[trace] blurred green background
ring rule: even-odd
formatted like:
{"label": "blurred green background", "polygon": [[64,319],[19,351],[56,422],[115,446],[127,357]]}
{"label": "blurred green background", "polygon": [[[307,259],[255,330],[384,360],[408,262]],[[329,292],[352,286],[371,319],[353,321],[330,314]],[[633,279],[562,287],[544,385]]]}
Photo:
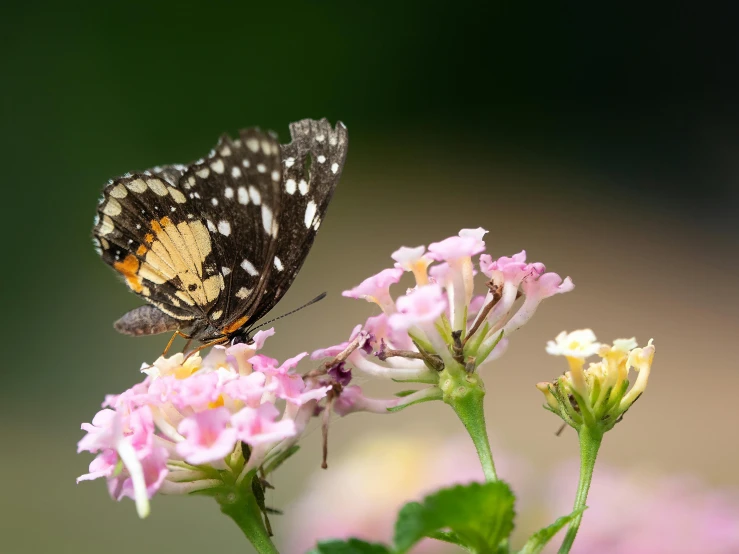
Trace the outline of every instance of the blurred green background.
{"label": "blurred green background", "polygon": [[[735,18],[697,5],[625,6],[434,2],[313,2],[10,3],[0,22],[3,55],[0,132],[2,144],[3,328],[5,344],[0,427],[2,487],[0,498],[0,551],[5,552],[67,552],[244,551],[244,539],[208,499],[155,498],[152,517],[140,523],[130,502],[112,503],[102,482],[74,485],[92,457],[74,454],[81,422],[91,420],[105,394],[123,391],[139,379],[138,366],[160,354],[167,338],[133,339],[117,335],[110,324],[126,310],[141,304],[94,254],[89,238],[97,198],[107,178],[158,164],[190,161],[208,152],[221,132],[257,124],[287,136],[287,123],[304,117],[342,119],[349,129],[350,150],[341,185],[307,263],[277,312],[286,311],[326,289],[329,299],[280,323],[267,352],[279,358],[344,340],[354,324],[375,313],[370,305],[342,298],[339,293],[390,264],[389,254],[400,245],[428,244],[467,227],[486,227],[490,252],[504,256],[526,247],[531,258],[576,281],[576,292],[547,301],[535,319],[514,338],[508,354],[488,370],[490,427],[500,443],[545,467],[576,454],[574,436],[553,437],[559,423],[543,409],[535,383],[556,376],[564,367],[544,354],[544,342],[563,330],[591,326],[602,340],[635,335],[642,344],[654,336],[658,350],[649,392],[605,442],[602,457],[612,464],[694,473],[714,487],[739,487],[737,436],[739,376],[734,348],[739,327],[737,283],[739,131]],[[363,432],[399,429],[437,436],[461,431],[450,411],[431,403],[391,417],[353,416],[332,426],[331,448],[336,454]],[[302,451],[279,475],[270,502],[283,509],[300,494],[306,475],[319,470],[320,432],[305,437]],[[366,382],[367,391],[387,394],[392,388]]]}

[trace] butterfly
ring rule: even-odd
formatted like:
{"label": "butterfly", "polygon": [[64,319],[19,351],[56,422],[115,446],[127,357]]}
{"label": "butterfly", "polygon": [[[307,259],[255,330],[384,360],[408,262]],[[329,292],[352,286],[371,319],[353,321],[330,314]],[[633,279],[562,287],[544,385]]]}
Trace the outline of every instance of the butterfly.
{"label": "butterfly", "polygon": [[124,175],[109,182],[104,189],[93,228],[93,244],[103,260],[122,276],[128,287],[148,303],[124,314],[113,326],[121,333],[137,336],[172,332],[210,344],[248,342],[250,328],[282,299],[302,266],[322,222],[344,166],[348,142],[346,127],[340,122],[334,127],[326,120],[305,120],[290,124],[291,142],[281,146],[274,134],[251,128],[240,131],[236,140],[224,134],[207,157],[188,165],[170,165]]}

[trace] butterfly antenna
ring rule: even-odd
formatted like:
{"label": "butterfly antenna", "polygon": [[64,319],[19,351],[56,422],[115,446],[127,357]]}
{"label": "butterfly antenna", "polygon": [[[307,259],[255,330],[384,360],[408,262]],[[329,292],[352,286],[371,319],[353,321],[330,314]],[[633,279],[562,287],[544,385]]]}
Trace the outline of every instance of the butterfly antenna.
{"label": "butterfly antenna", "polygon": [[316,303],[326,297],[327,293],[323,292],[313,299],[301,306],[297,308],[279,316],[262,323],[255,327],[249,329],[249,334],[258,329],[273,322],[293,314],[303,309]]}

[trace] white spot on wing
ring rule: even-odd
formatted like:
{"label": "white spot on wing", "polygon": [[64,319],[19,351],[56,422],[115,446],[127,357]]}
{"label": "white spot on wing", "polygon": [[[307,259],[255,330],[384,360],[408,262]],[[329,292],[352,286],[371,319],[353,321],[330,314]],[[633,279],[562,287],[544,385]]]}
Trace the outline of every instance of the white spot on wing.
{"label": "white spot on wing", "polygon": [[273,215],[271,209],[266,205],[262,205],[262,218],[264,229],[267,234],[271,234],[272,228]]}
{"label": "white spot on wing", "polygon": [[239,187],[237,192],[238,194],[238,200],[240,204],[247,205],[249,204],[249,195],[246,188],[244,187]]}
{"label": "white spot on wing", "polygon": [[243,159],[242,162],[243,167],[248,168],[251,166],[250,161],[247,159]]}
{"label": "white spot on wing", "polygon": [[274,262],[274,266],[278,271],[282,271],[284,269],[281,260],[276,256],[275,255]]}
{"label": "white spot on wing", "polygon": [[168,193],[167,187],[160,180],[156,179],[150,179],[146,181],[149,189],[159,196],[166,196]]}
{"label": "white spot on wing", "polygon": [[279,172],[275,170],[276,171],[272,171],[271,175],[271,179],[276,182],[280,180],[280,174]]}
{"label": "white spot on wing", "polygon": [[256,187],[250,185],[249,190],[249,195],[253,204],[258,205],[262,204],[261,203],[261,195],[259,191]]}
{"label": "white spot on wing", "polygon": [[333,163],[331,167],[331,170],[333,174],[336,174],[338,171],[339,167],[338,163]]}
{"label": "white spot on wing", "polygon": [[129,190],[136,193],[140,193],[144,192],[147,188],[146,183],[141,179],[137,179],[130,182],[125,185]]}
{"label": "white spot on wing", "polygon": [[203,179],[205,179],[209,176],[210,172],[210,171],[207,167],[199,170],[196,173],[197,176]]}
{"label": "white spot on wing", "polygon": [[244,299],[248,297],[251,292],[251,290],[245,287],[241,287],[237,293],[236,292],[236,297],[242,299]]}
{"label": "white spot on wing", "polygon": [[249,275],[254,276],[260,275],[256,269],[251,262],[246,259],[244,259],[241,264],[241,266]]}
{"label": "white spot on wing", "polygon": [[317,142],[321,143],[325,141],[325,135],[317,135],[315,138]]}
{"label": "white spot on wing", "polygon": [[290,157],[284,160],[284,161],[286,168],[289,168],[293,166],[295,162],[295,159],[292,157]]}
{"label": "white spot on wing", "polygon": [[176,202],[181,204],[186,202],[186,199],[184,195],[181,191],[176,189],[170,186],[168,190],[170,195],[175,201]]}
{"label": "white spot on wing", "polygon": [[116,199],[111,197],[103,209],[103,213],[109,216],[113,217],[119,215],[122,211],[120,203]]}
{"label": "white spot on wing", "polygon": [[221,318],[223,314],[223,311],[221,310],[216,310],[210,314],[210,318],[213,320],[217,320]]}
{"label": "white spot on wing", "polygon": [[309,189],[308,183],[305,179],[301,179],[298,186],[300,191],[301,195],[306,195]]}
{"label": "white spot on wing", "polygon": [[227,146],[224,146],[220,151],[220,155],[224,157],[230,156],[232,152],[231,153],[231,149]]}
{"label": "white spot on wing", "polygon": [[212,232],[216,232],[216,227],[211,220],[207,220],[207,225],[208,229]]}
{"label": "white spot on wing", "polygon": [[263,164],[261,163],[257,165],[257,171],[260,173],[265,173],[266,171],[266,166]]}
{"label": "white spot on wing", "polygon": [[217,173],[221,174],[225,171],[225,166],[222,160],[218,159],[210,164],[211,169]]}
{"label": "white spot on wing", "polygon": [[317,162],[322,164],[323,163],[326,161],[326,157],[322,155],[319,155],[317,158]]}
{"label": "white spot on wing", "polygon": [[226,187],[224,191],[224,196],[228,199],[232,199],[234,196],[234,192],[233,188],[229,187]]}
{"label": "white spot on wing", "polygon": [[223,220],[218,223],[218,231],[222,234],[228,237],[231,233],[231,227],[229,222],[224,220]]}
{"label": "white spot on wing", "polygon": [[234,166],[231,171],[231,174],[233,178],[237,178],[241,177],[242,174],[240,169],[236,166]]}
{"label": "white spot on wing", "polygon": [[308,204],[306,208],[304,221],[306,228],[310,228],[313,222],[313,219],[316,213],[317,209],[315,202],[311,200]]}
{"label": "white spot on wing", "polygon": [[128,191],[123,184],[120,183],[110,189],[109,194],[114,197],[120,199],[127,197]]}
{"label": "white spot on wing", "polygon": [[246,145],[248,149],[255,153],[259,151],[260,146],[259,145],[259,141],[255,138],[251,138],[246,141]]}
{"label": "white spot on wing", "polygon": [[227,276],[231,273],[231,269],[225,266],[221,268],[222,270],[222,274],[223,276]]}
{"label": "white spot on wing", "polygon": [[98,229],[98,233],[104,236],[110,234],[115,228],[112,219],[106,215],[102,219],[102,221]]}
{"label": "white spot on wing", "polygon": [[297,185],[295,180],[291,178],[286,180],[285,185],[285,189],[287,193],[291,195],[295,193],[297,188]]}
{"label": "white spot on wing", "polygon": [[218,200],[216,198],[212,198],[211,201],[211,202],[213,206],[217,206],[218,204]]}

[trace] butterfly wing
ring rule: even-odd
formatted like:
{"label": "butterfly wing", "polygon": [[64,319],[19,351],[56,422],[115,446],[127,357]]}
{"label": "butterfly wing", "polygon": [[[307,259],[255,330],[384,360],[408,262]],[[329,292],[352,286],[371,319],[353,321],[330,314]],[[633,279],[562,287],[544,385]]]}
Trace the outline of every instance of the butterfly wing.
{"label": "butterfly wing", "polygon": [[286,293],[304,262],[312,245],[342,172],[348,148],[348,138],[346,127],[339,121],[335,128],[325,119],[319,121],[307,119],[290,124],[291,143],[281,146],[282,172],[281,205],[275,251],[270,270],[267,274],[262,295],[252,309],[252,321],[262,318]]}
{"label": "butterfly wing", "polygon": [[211,233],[215,256],[215,269],[223,281],[222,292],[206,314],[211,327],[210,334],[228,334],[243,324],[267,277],[275,254],[276,240],[279,230],[281,169],[279,144],[273,135],[254,129],[240,131],[239,139],[232,140],[224,135],[208,158],[191,166],[180,178],[180,188],[195,205],[198,213]]}
{"label": "butterfly wing", "polygon": [[274,223],[268,222],[269,210],[278,205],[280,174],[279,145],[271,135],[252,129],[244,131],[237,142],[223,137],[209,157],[188,167],[169,166],[126,176],[112,181],[105,187],[93,233],[96,247],[104,260],[123,276],[130,289],[166,314],[184,322],[183,327],[210,321],[217,328],[226,310],[218,308],[226,302],[226,278],[240,260],[250,259],[254,269],[239,276],[240,281],[255,288],[270,253]]}

